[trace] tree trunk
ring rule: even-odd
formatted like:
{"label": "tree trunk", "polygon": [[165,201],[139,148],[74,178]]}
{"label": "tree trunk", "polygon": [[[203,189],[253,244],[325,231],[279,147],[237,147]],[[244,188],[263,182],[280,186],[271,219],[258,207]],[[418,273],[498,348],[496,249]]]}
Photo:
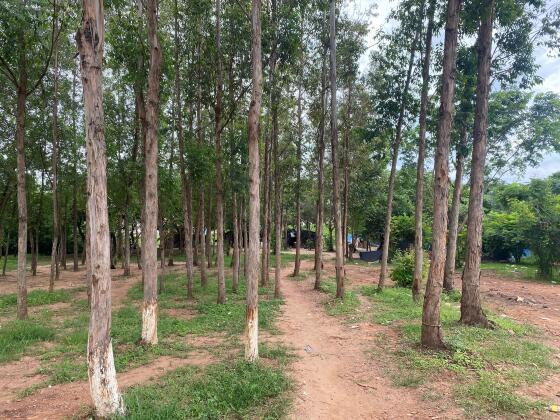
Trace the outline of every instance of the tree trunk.
{"label": "tree trunk", "polygon": [[[51,254],[51,261],[49,283],[49,292],[53,292],[55,279],[58,280],[58,266],[60,258],[59,249],[61,236],[60,227],[59,201],[58,198],[58,74],[59,70],[58,65],[58,48],[55,43],[54,50],[54,70],[53,93],[52,136],[52,189],[53,211],[53,236]],[[55,32],[58,24],[55,19]]]}
{"label": "tree trunk", "polygon": [[439,113],[438,134],[436,146],[434,170],[434,211],[432,233],[432,256],[424,299],[421,335],[421,345],[432,348],[443,348],[440,320],[440,298],[442,287],[445,258],[447,220],[448,202],[448,168],[449,146],[454,108],[456,53],[460,0],[448,0],[446,29],[445,33],[441,96]]}
{"label": "tree trunk", "polygon": [[343,214],[342,218],[343,228],[342,227],[344,250],[344,255],[347,259],[349,257],[347,240],[348,232],[348,221],[349,189],[349,146],[351,127],[352,87],[352,81],[349,81],[347,95],[347,111],[344,138],[344,152],[343,161],[344,167],[343,171],[344,177],[343,200]]}
{"label": "tree trunk", "polygon": [[[174,50],[175,66],[175,88],[176,116],[175,127],[177,134],[179,153],[179,165],[181,180],[181,187],[183,211],[184,237],[184,248],[186,264],[187,284],[187,299],[194,299],[193,284],[193,244],[192,221],[192,194],[190,182],[187,176],[184,156],[185,152],[183,130],[183,118],[181,98],[181,88],[179,54],[180,45],[179,38],[179,30],[178,9],[177,0],[174,0],[174,32],[175,46]],[[192,132],[192,118],[190,118],[190,124]]]}
{"label": "tree trunk", "polygon": [[97,417],[111,417],[125,414],[124,404],[118,388],[113,358],[111,335],[111,289],[109,227],[107,203],[106,152],[104,133],[102,74],[104,35],[103,3],[99,0],[83,0],[82,24],[76,36],[80,57],[83,91],[88,177],[88,194],[87,207],[89,216],[87,226],[88,235],[92,239],[88,251],[87,265],[92,279],[91,307],[87,350],[88,374],[92,400]]}
{"label": "tree trunk", "polygon": [[217,264],[218,292],[217,303],[224,304],[226,299],[224,263],[224,236],[223,205],[224,196],[223,189],[222,160],[222,146],[221,142],[222,124],[221,120],[222,116],[222,101],[223,91],[221,45],[221,0],[216,0],[216,94],[215,117],[215,135],[216,157],[216,220],[217,242]]}
{"label": "tree trunk", "polygon": [[390,242],[391,224],[393,206],[394,188],[399,150],[402,137],[402,129],[404,122],[404,116],[406,108],[409,88],[411,80],[417,43],[421,32],[419,28],[416,33],[411,45],[410,54],[408,65],[407,74],[401,100],[396,130],[395,138],[393,144],[392,153],[391,170],[389,179],[387,205],[387,209],[385,221],[382,254],[380,275],[378,285],[379,290],[383,289],[387,275],[387,268]]}
{"label": "tree trunk", "polygon": [[164,293],[165,288],[165,282],[166,268],[165,264],[166,252],[166,232],[165,232],[163,219],[160,214],[159,221],[160,245],[160,263],[161,273],[158,277],[158,294]]}
{"label": "tree trunk", "polygon": [[297,170],[296,181],[296,243],[294,269],[293,276],[295,277],[299,275],[301,262],[300,258],[301,248],[301,181],[302,159],[303,126],[302,113],[302,87],[300,83],[298,90],[298,131],[296,147]]}
{"label": "tree trunk", "polygon": [[415,258],[415,264],[412,289],[412,296],[414,301],[418,301],[420,294],[420,290],[423,279],[423,220],[424,180],[425,143],[426,133],[426,121],[428,109],[428,97],[430,81],[430,65],[436,1],[430,0],[428,12],[428,22],[425,41],[425,51],[422,68],[422,86],[420,104],[419,129],[418,154],[416,180],[415,226],[415,242],[414,246]]}
{"label": "tree trunk", "polygon": [[[464,156],[462,150],[457,150],[456,169],[456,173],[454,185],[454,191],[452,200],[451,211],[449,218],[449,223],[448,236],[444,274],[443,286],[444,290],[451,292],[454,288],[453,276],[455,271],[456,255],[458,234],[458,230],[460,207],[460,200],[462,189],[462,180],[464,161]],[[466,141],[466,124],[463,129],[463,141]]]}
{"label": "tree trunk", "polygon": [[232,270],[232,291],[236,294],[238,290],[239,278],[239,265],[240,261],[239,252],[239,230],[238,215],[237,198],[237,194],[234,190],[233,195],[233,235],[233,254],[232,259],[233,263]]}
{"label": "tree trunk", "polygon": [[25,54],[21,45],[22,51],[20,57],[20,79],[17,94],[16,117],[16,137],[17,159],[17,191],[18,213],[18,248],[17,281],[17,319],[25,319],[28,317],[27,302],[26,265],[27,243],[27,212],[26,189],[25,137],[25,124],[26,110],[27,88],[27,75]]}
{"label": "tree trunk", "polygon": [[344,251],[342,225],[339,172],[338,128],[337,113],[337,100],[336,57],[336,4],[335,0],[331,0],[330,5],[330,77],[331,99],[331,152],[332,168],[333,190],[333,209],[335,226],[336,252],[335,268],[336,272],[336,283],[337,287],[336,294],[337,298],[344,298],[344,282],[345,278],[344,265]]}
{"label": "tree trunk", "polygon": [[205,201],[204,192],[204,188],[201,184],[200,188],[198,205],[197,222],[198,240],[199,258],[199,262],[201,282],[201,287],[206,288],[207,286],[206,263],[206,234],[204,224],[205,217],[204,213]]}
{"label": "tree trunk", "polygon": [[[270,227],[270,195],[269,191],[270,183],[270,163],[271,137],[269,132],[266,132],[264,137],[265,141],[264,150],[263,186],[263,205],[264,209],[263,214],[263,227],[261,259],[261,273],[260,286],[267,286],[269,279],[270,234]],[[274,58],[271,56],[271,65]]]}
{"label": "tree trunk", "polygon": [[314,264],[315,272],[315,278],[314,289],[319,291],[321,283],[322,267],[323,237],[323,225],[324,203],[324,165],[325,143],[324,139],[325,125],[325,107],[326,85],[326,46],[325,48],[322,60],[321,78],[320,111],[319,131],[317,139],[318,177],[318,194],[316,210],[316,229],[315,252],[315,260]]}
{"label": "tree trunk", "polygon": [[206,243],[207,257],[207,268],[211,269],[212,265],[213,251],[213,246],[211,241],[212,237],[212,191],[210,186],[207,195],[208,200],[207,219],[207,234],[205,238]]}
{"label": "tree trunk", "polygon": [[246,206],[242,200],[240,213],[241,215],[241,220],[240,225],[242,238],[244,255],[243,256],[243,274],[245,279],[247,279],[247,263],[248,241],[248,230],[246,214],[247,213]]}
{"label": "tree trunk", "polygon": [[262,95],[261,29],[261,19],[260,14],[261,0],[252,0],[252,13],[251,17],[252,29],[251,53],[252,59],[252,91],[248,119],[248,141],[250,193],[249,200],[249,243],[247,255],[247,282],[245,344],[245,359],[254,363],[258,358],[258,292],[259,258],[260,207],[259,186],[259,124]]}
{"label": "tree trunk", "polygon": [[157,21],[156,0],[147,0],[148,41],[150,48],[150,58],[148,84],[148,100],[146,110],[146,121],[147,125],[145,149],[145,199],[144,203],[145,225],[143,243],[144,300],[143,309],[142,340],[145,344],[154,345],[158,343],[157,330],[158,307],[157,300],[157,250],[156,245],[158,210],[158,139],[157,132],[159,105],[159,93],[162,56],[157,35]]}
{"label": "tree trunk", "polygon": [[480,283],[480,271],[482,240],[483,198],[485,161],[487,148],[488,110],[488,98],[490,87],[489,79],[490,73],[493,28],[495,5],[494,0],[485,0],[483,19],[480,25],[477,42],[478,48],[477,80],[474,125],[472,158],[470,178],[470,189],[468,213],[466,254],[462,280],[461,317],[460,322],[467,325],[491,326],[482,310],[479,287]]}
{"label": "tree trunk", "polygon": [[2,270],[2,274],[5,278],[6,274],[6,269],[8,256],[9,250],[10,236],[9,231],[6,235],[5,244],[4,258]]}

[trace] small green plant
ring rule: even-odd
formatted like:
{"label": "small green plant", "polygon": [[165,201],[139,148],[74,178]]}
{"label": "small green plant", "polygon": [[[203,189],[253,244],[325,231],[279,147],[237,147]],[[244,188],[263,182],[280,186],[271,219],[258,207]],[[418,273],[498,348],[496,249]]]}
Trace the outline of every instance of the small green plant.
{"label": "small green plant", "polygon": [[[397,250],[392,260],[393,268],[390,275],[391,279],[395,282],[398,287],[411,288],[413,282],[415,262],[415,255],[413,251],[405,251]],[[422,276],[425,278],[427,273],[427,258],[423,258]]]}

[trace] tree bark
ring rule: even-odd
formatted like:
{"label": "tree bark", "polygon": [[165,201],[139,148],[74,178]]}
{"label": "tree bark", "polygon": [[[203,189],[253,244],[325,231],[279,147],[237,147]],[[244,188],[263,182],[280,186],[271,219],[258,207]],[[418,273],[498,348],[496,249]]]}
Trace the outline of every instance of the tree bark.
{"label": "tree bark", "polygon": [[[260,285],[264,286],[268,285],[269,279],[270,238],[271,221],[270,214],[270,210],[271,206],[270,202],[271,196],[270,191],[271,185],[270,181],[271,177],[270,173],[271,161],[271,137],[269,132],[265,133],[264,157],[263,180],[263,204],[264,208],[263,215],[263,233],[262,240],[261,273],[261,278]],[[275,68],[275,51],[273,51],[270,61],[271,65],[270,77],[271,79]]]}
{"label": "tree bark", "polygon": [[[54,69],[53,92],[52,130],[52,189],[53,211],[53,236],[51,254],[51,261],[49,283],[49,292],[53,292],[54,288],[54,283],[59,277],[59,273],[58,266],[60,258],[59,252],[60,232],[60,219],[58,193],[58,79],[59,75],[58,56],[58,48],[56,43],[54,46]],[[55,28],[59,25],[55,19]]]}
{"label": "tree bark", "polygon": [[480,271],[482,240],[483,198],[484,188],[484,172],[487,147],[488,113],[488,98],[490,87],[490,73],[492,42],[492,36],[495,7],[495,0],[485,0],[484,5],[484,11],[479,29],[477,43],[478,47],[477,80],[474,125],[472,158],[470,178],[470,189],[468,213],[466,254],[462,280],[461,315],[460,322],[467,325],[477,325],[487,327],[491,325],[482,310],[479,287],[480,283]]}
{"label": "tree bark", "polygon": [[26,265],[27,243],[27,212],[26,189],[25,137],[25,124],[26,110],[27,88],[28,78],[27,74],[25,53],[23,51],[24,46],[22,39],[21,44],[22,51],[19,64],[20,76],[19,85],[17,91],[16,118],[16,137],[17,159],[17,191],[18,213],[18,253],[17,276],[17,319],[25,319],[28,317],[27,302]]}
{"label": "tree bark", "polygon": [[251,362],[258,360],[258,292],[259,258],[260,207],[259,186],[259,125],[262,95],[262,70],[261,47],[261,19],[260,12],[261,0],[252,0],[252,12],[251,16],[252,30],[251,52],[252,62],[252,91],[248,117],[248,140],[250,193],[249,200],[249,241],[247,255],[247,281],[245,342],[245,359]]}
{"label": "tree bark", "polygon": [[[177,0],[174,0],[174,31],[175,47],[174,51],[175,65],[175,76],[176,128],[179,152],[179,165],[181,180],[181,187],[183,210],[184,238],[184,247],[186,264],[187,284],[187,298],[190,299],[194,298],[193,285],[193,244],[192,221],[192,194],[190,182],[187,176],[184,156],[185,152],[183,130],[183,119],[181,97],[181,88],[179,54],[180,43],[179,42],[179,25]],[[192,130],[192,117],[190,122]]]}
{"label": "tree bark", "polygon": [[416,180],[415,226],[415,242],[414,246],[415,258],[415,264],[412,289],[412,296],[414,301],[418,301],[420,294],[420,290],[423,279],[423,223],[424,179],[425,143],[426,135],[426,121],[428,109],[428,97],[430,81],[430,65],[436,1],[430,0],[428,11],[428,21],[425,42],[425,50],[422,68],[422,84],[420,104],[419,129],[418,154]]}
{"label": "tree bark", "polygon": [[221,31],[221,0],[216,0],[216,94],[215,117],[215,136],[216,158],[216,204],[217,260],[218,293],[217,304],[225,304],[226,298],[224,264],[224,236],[223,205],[224,196],[223,189],[222,160],[222,146],[221,142],[222,124],[221,120],[222,114],[223,81],[222,72]]}
{"label": "tree bark", "polygon": [[213,250],[213,246],[211,241],[212,237],[212,214],[213,216],[212,207],[212,193],[211,186],[209,186],[207,194],[206,194],[208,202],[207,217],[207,234],[205,238],[206,243],[207,257],[207,267],[209,270],[212,266]]}
{"label": "tree bark", "polygon": [[326,46],[325,48],[322,60],[321,78],[320,107],[320,113],[319,130],[317,140],[318,175],[317,179],[318,185],[318,194],[316,210],[316,228],[315,251],[315,259],[314,263],[315,273],[315,278],[314,289],[319,290],[321,285],[322,267],[323,237],[323,224],[324,202],[324,165],[325,143],[324,139],[325,125],[325,107],[326,85]]}
{"label": "tree bark", "polygon": [[232,290],[235,294],[238,291],[239,279],[240,250],[239,249],[239,230],[238,213],[237,198],[237,194],[234,190],[233,195],[233,235],[233,254],[232,259],[233,263],[232,270]]}
{"label": "tree bark", "polygon": [[421,335],[421,345],[432,348],[443,348],[440,320],[440,298],[442,287],[445,258],[448,200],[448,168],[449,146],[454,108],[456,53],[460,0],[448,0],[446,29],[445,33],[441,96],[439,113],[438,134],[436,146],[434,170],[434,205],[432,235],[432,256],[424,299]]}
{"label": "tree bark", "polygon": [[89,245],[87,262],[92,281],[91,306],[87,351],[88,373],[92,400],[96,414],[100,417],[111,417],[117,415],[124,415],[124,404],[118,388],[113,358],[112,345],[110,334],[111,324],[111,289],[109,227],[107,204],[106,149],[104,131],[102,72],[104,33],[103,3],[99,0],[83,0],[82,24],[76,35],[76,39],[80,56],[83,91],[88,175],[87,179],[88,193],[87,205],[88,217],[87,229],[89,237],[93,239]]}
{"label": "tree bark", "polygon": [[336,257],[335,264],[337,289],[336,294],[337,298],[344,298],[344,283],[345,279],[344,264],[344,251],[342,225],[339,172],[338,128],[337,113],[337,94],[336,63],[336,4],[335,0],[331,0],[330,5],[330,77],[331,99],[331,152],[332,168],[333,190],[333,210],[335,222]]}
{"label": "tree bark", "polygon": [[297,104],[298,110],[298,132],[296,144],[297,173],[296,178],[296,242],[295,257],[293,277],[299,276],[301,261],[300,257],[301,249],[301,181],[302,159],[303,126],[302,113],[303,115],[302,106],[302,85],[300,84],[298,88],[298,100]]}
{"label": "tree bark", "polygon": [[350,155],[349,157],[350,148],[349,144],[350,140],[351,124],[352,88],[352,81],[349,81],[347,91],[347,111],[344,138],[343,152],[344,150],[343,161],[344,184],[343,193],[343,204],[342,208],[343,212],[342,220],[343,226],[342,232],[343,232],[344,253],[345,259],[349,257],[347,240],[348,230],[348,221],[349,189],[349,163]]}
{"label": "tree bark", "polygon": [[[454,288],[453,276],[455,271],[456,256],[457,246],[459,217],[460,209],[460,200],[462,189],[462,181],[464,161],[464,156],[462,150],[457,150],[456,167],[456,173],[454,185],[454,189],[451,208],[451,212],[449,218],[449,225],[445,264],[443,285],[444,291],[451,292]],[[462,136],[464,142],[466,139],[466,125],[464,126]]]}
{"label": "tree bark", "polygon": [[147,344],[154,345],[158,343],[157,330],[158,309],[157,298],[157,250],[156,246],[158,211],[158,139],[157,132],[159,105],[159,93],[162,56],[157,35],[157,21],[156,0],[147,0],[148,41],[150,49],[150,56],[148,86],[148,100],[146,108],[146,121],[147,125],[145,151],[145,199],[144,203],[145,223],[143,242],[144,301],[143,308],[142,341]]}
{"label": "tree bark", "polygon": [[402,95],[397,124],[395,138],[393,144],[392,153],[391,170],[389,179],[387,205],[387,209],[385,221],[380,274],[378,285],[379,290],[383,289],[387,275],[387,268],[390,242],[391,224],[393,206],[394,188],[399,150],[402,137],[402,130],[407,102],[408,95],[413,69],[417,43],[421,32],[419,28],[416,33],[411,45],[410,53],[407,72],[405,83]]}

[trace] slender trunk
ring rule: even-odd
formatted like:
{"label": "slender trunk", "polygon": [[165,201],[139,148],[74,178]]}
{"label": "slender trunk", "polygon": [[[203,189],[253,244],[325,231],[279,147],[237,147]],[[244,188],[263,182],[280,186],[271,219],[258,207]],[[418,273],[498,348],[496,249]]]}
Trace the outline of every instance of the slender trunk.
{"label": "slender trunk", "polygon": [[17,281],[17,319],[25,319],[28,317],[27,302],[26,264],[27,244],[27,212],[26,189],[25,137],[25,124],[26,110],[27,88],[27,77],[25,53],[23,51],[23,39],[21,45],[22,51],[20,57],[20,79],[17,94],[16,117],[16,137],[17,159],[17,191],[18,213],[18,248]]}
{"label": "slender trunk", "polygon": [[333,210],[335,222],[336,254],[335,264],[336,276],[336,298],[344,298],[344,283],[345,277],[344,266],[342,221],[341,208],[339,170],[338,130],[337,111],[337,88],[336,65],[336,4],[335,0],[331,0],[330,5],[330,77],[331,99],[331,150],[333,190]]}
{"label": "slender trunk", "polygon": [[250,194],[249,199],[249,244],[247,254],[247,282],[245,343],[245,359],[254,363],[258,358],[258,291],[259,261],[260,204],[259,189],[259,124],[262,95],[262,72],[261,49],[261,20],[260,16],[261,0],[252,0],[252,39],[251,43],[252,69],[252,91],[248,119],[248,142]]}
{"label": "slender trunk", "polygon": [[160,263],[161,273],[158,277],[158,294],[164,293],[165,287],[165,281],[166,269],[165,262],[166,254],[165,250],[166,246],[166,234],[163,223],[163,219],[160,214],[159,221],[160,243]]}
{"label": "slender trunk", "polygon": [[300,257],[301,249],[301,181],[302,159],[303,126],[302,113],[302,87],[300,83],[298,90],[298,131],[296,147],[297,170],[296,187],[296,238],[294,270],[293,275],[294,277],[299,275],[301,261]]}
{"label": "slender trunk", "polygon": [[392,153],[391,170],[389,179],[387,205],[387,209],[385,221],[380,275],[378,285],[379,290],[383,289],[387,275],[387,270],[391,228],[391,222],[393,206],[394,188],[399,150],[402,137],[402,130],[404,122],[404,116],[406,108],[409,88],[411,80],[417,43],[420,35],[420,30],[418,30],[412,42],[410,52],[406,79],[402,94],[396,130],[395,138],[393,144]]}
{"label": "slender trunk", "polygon": [[247,263],[248,243],[249,235],[248,231],[247,216],[247,212],[246,205],[243,205],[243,201],[242,203],[241,214],[242,218],[241,225],[241,231],[243,243],[244,256],[243,257],[243,274],[245,279],[247,279]]}
{"label": "slender trunk", "polygon": [[238,290],[239,278],[239,265],[240,261],[239,254],[239,229],[238,216],[237,197],[237,193],[233,191],[233,210],[233,254],[232,259],[233,263],[232,270],[232,291],[236,294]]}
{"label": "slender trunk", "polygon": [[31,266],[32,275],[34,278],[37,274],[38,254],[39,231],[37,227],[33,228],[35,229],[31,229],[31,233],[29,236],[34,239],[32,239],[31,248],[32,257]]}
{"label": "slender trunk", "polygon": [[489,77],[490,73],[492,42],[492,36],[495,8],[495,0],[485,0],[483,20],[480,24],[477,43],[478,49],[477,80],[474,125],[472,158],[470,178],[470,187],[467,228],[467,246],[462,281],[461,316],[460,322],[467,325],[491,326],[482,309],[480,295],[480,266],[481,260],[484,178],[485,162],[487,150],[488,112],[488,98],[490,87]]}
{"label": "slender trunk", "polygon": [[113,356],[111,337],[111,290],[109,226],[107,202],[106,151],[104,132],[102,73],[104,34],[103,3],[98,0],[83,0],[82,24],[76,36],[80,57],[83,91],[88,175],[87,180],[88,193],[87,206],[88,218],[87,227],[88,237],[92,238],[88,251],[87,265],[92,279],[91,305],[87,352],[88,372],[92,400],[97,417],[111,417],[117,415],[124,415],[124,404],[118,388]]}
{"label": "slender trunk", "polygon": [[425,41],[425,51],[422,68],[422,84],[420,104],[419,129],[418,154],[416,180],[415,226],[415,243],[414,247],[415,257],[415,264],[412,289],[412,295],[415,302],[419,299],[421,284],[423,280],[423,226],[422,222],[423,212],[424,186],[424,171],[425,149],[426,127],[426,121],[428,109],[428,98],[430,78],[430,65],[436,1],[430,0],[428,12],[428,22]]}
{"label": "slender trunk", "polygon": [[204,192],[204,187],[200,185],[197,220],[198,241],[199,257],[199,262],[201,282],[202,287],[206,288],[207,284],[206,265],[206,234],[204,224],[205,215],[204,214],[205,201]]}
{"label": "slender trunk", "polygon": [[[54,50],[54,70],[53,93],[52,136],[52,189],[53,211],[53,236],[51,254],[51,261],[49,283],[49,292],[53,292],[55,279],[58,280],[58,264],[60,256],[58,253],[61,233],[60,232],[60,219],[58,193],[58,50],[55,43]],[[56,29],[57,23],[54,24]]]}
{"label": "slender trunk", "polygon": [[[265,136],[263,178],[263,205],[264,209],[263,214],[263,227],[261,259],[261,273],[260,286],[267,286],[269,279],[269,269],[268,262],[270,250],[269,243],[270,233],[269,235],[270,225],[270,214],[269,210],[270,206],[270,196],[269,191],[270,181],[270,156],[269,152],[271,143],[270,133],[266,131]],[[271,57],[271,62],[273,61]]]}
{"label": "slender trunk", "polygon": [[[282,235],[281,193],[280,178],[279,146],[278,125],[278,118],[279,98],[280,94],[278,86],[277,67],[277,56],[275,50],[271,59],[271,139],[274,164],[274,205],[275,227],[275,283],[274,294],[275,298],[279,298],[281,293],[281,257]],[[273,44],[277,46],[278,40],[278,30],[277,1],[272,0],[271,5],[271,11],[273,38]]]}
{"label": "slender trunk", "polygon": [[157,21],[156,0],[147,0],[148,41],[150,49],[150,56],[148,86],[148,99],[146,109],[146,121],[147,125],[145,149],[145,199],[144,203],[145,225],[143,241],[144,305],[143,303],[142,341],[147,344],[154,345],[158,343],[157,328],[158,309],[157,296],[157,250],[156,246],[158,211],[158,138],[157,133],[159,104],[161,64],[162,57],[157,34]]}
{"label": "slender trunk", "polygon": [[[185,152],[183,130],[183,118],[181,96],[181,88],[179,54],[180,45],[179,38],[179,30],[178,9],[177,0],[174,0],[174,32],[175,46],[174,50],[175,66],[175,88],[176,116],[175,127],[177,135],[179,152],[179,167],[181,179],[181,188],[183,211],[184,237],[184,248],[186,265],[187,283],[187,298],[190,299],[194,298],[193,287],[193,244],[192,221],[192,194],[190,182],[187,176],[184,156]],[[190,119],[190,127],[192,133],[192,116]]]}
{"label": "slender trunk", "polygon": [[443,278],[445,258],[448,200],[448,168],[449,146],[454,108],[455,75],[457,38],[460,4],[460,0],[448,0],[446,29],[445,33],[441,96],[439,113],[438,134],[436,146],[434,170],[434,205],[432,235],[432,256],[424,298],[421,334],[421,345],[432,348],[440,348],[444,346],[442,339],[440,320],[440,300]]}
{"label": "slender trunk", "polygon": [[224,247],[223,194],[222,155],[221,132],[222,134],[222,101],[223,91],[221,45],[221,0],[216,0],[216,94],[215,117],[215,135],[216,157],[216,220],[217,242],[217,264],[218,292],[217,303],[224,304],[226,299],[224,264]]}
{"label": "slender trunk", "polygon": [[349,149],[349,145],[351,129],[352,88],[352,84],[351,80],[348,84],[347,101],[347,108],[346,123],[344,139],[344,154],[343,158],[344,164],[344,177],[343,200],[343,214],[342,219],[343,227],[342,231],[343,235],[344,250],[344,254],[347,259],[349,257],[347,235],[348,237],[348,221],[349,189]]}
{"label": "slender trunk", "polygon": [[2,275],[5,276],[6,276],[6,269],[8,256],[9,250],[10,238],[10,234],[9,231],[6,235],[5,243],[4,258],[2,271]]}
{"label": "slender trunk", "polygon": [[212,214],[213,216],[212,207],[212,191],[210,185],[207,194],[208,199],[207,220],[207,234],[205,238],[206,242],[207,258],[207,268],[211,269],[212,265],[213,252],[212,237]]}
{"label": "slender trunk", "polygon": [[[454,191],[452,200],[451,211],[449,218],[449,223],[445,265],[443,285],[444,290],[450,292],[454,289],[454,284],[453,277],[455,270],[457,244],[460,207],[460,199],[462,191],[462,180],[464,161],[464,154],[459,150],[457,151],[456,166],[456,173],[454,185]],[[466,140],[467,129],[466,131],[466,124],[462,132],[464,133],[463,140]]]}
{"label": "slender trunk", "polygon": [[318,185],[318,194],[316,210],[316,228],[315,251],[315,260],[314,264],[315,272],[315,277],[314,290],[320,289],[322,271],[323,233],[324,194],[324,165],[325,143],[324,139],[325,125],[325,107],[326,85],[326,46],[322,59],[321,80],[320,105],[320,115],[319,130],[317,140],[318,175],[317,179]]}

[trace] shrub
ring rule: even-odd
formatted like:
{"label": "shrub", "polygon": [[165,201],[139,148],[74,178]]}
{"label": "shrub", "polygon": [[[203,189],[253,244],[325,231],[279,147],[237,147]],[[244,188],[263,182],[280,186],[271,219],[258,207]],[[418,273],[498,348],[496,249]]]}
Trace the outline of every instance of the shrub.
{"label": "shrub", "polygon": [[[390,275],[391,279],[395,282],[398,287],[411,288],[413,283],[415,260],[414,250],[404,251],[397,250],[392,260],[393,268]],[[424,256],[422,274],[423,279],[426,277],[428,264],[426,256]]]}

